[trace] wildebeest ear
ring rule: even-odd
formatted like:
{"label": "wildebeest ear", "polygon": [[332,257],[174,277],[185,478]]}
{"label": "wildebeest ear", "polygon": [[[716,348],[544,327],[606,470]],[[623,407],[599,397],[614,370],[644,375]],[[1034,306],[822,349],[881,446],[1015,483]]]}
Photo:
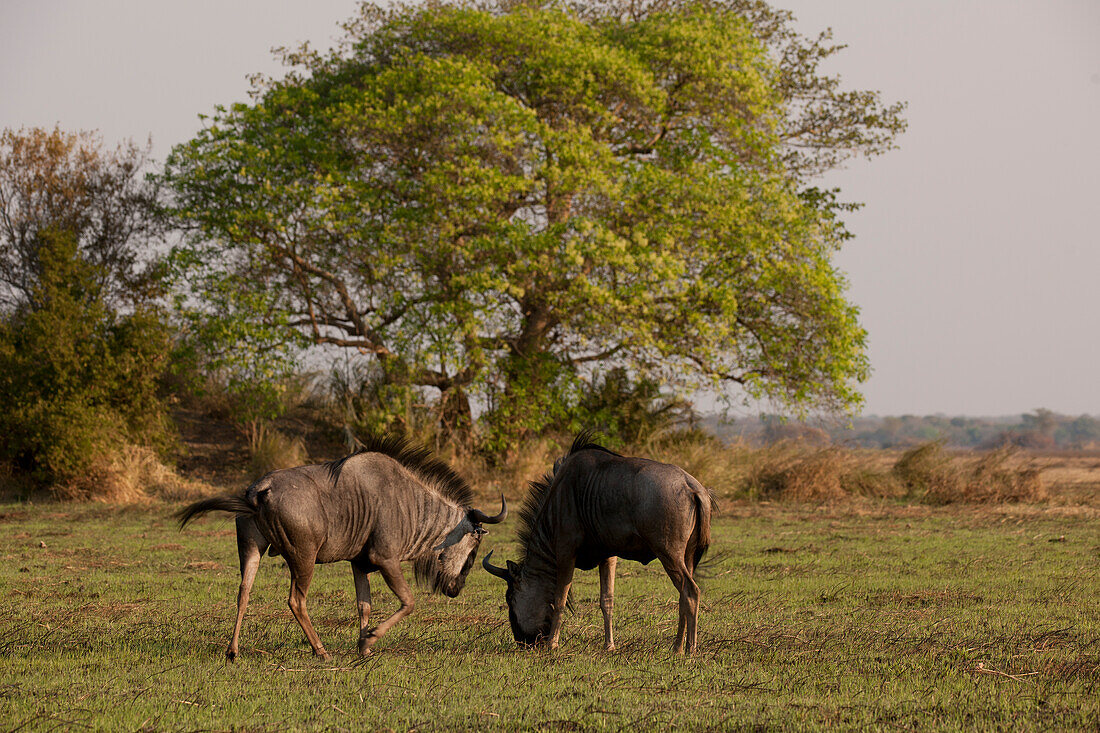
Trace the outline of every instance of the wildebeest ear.
{"label": "wildebeest ear", "polygon": [[468,519],[464,518],[454,529],[452,529],[440,544],[433,548],[434,551],[440,551],[457,543],[466,535],[475,531],[475,527]]}
{"label": "wildebeest ear", "polygon": [[507,560],[506,563],[507,568],[510,574],[514,577],[518,576],[520,569],[519,565],[511,560]]}

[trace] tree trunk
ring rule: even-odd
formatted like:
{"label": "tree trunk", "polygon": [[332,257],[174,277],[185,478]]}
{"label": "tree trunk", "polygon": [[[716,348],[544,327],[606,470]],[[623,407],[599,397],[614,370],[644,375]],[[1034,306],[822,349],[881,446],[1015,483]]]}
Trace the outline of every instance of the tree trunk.
{"label": "tree trunk", "polygon": [[456,448],[462,451],[467,451],[471,447],[473,418],[468,398],[462,387],[457,385],[453,385],[440,391],[439,420],[439,431],[437,439],[437,449],[449,442],[453,443]]}

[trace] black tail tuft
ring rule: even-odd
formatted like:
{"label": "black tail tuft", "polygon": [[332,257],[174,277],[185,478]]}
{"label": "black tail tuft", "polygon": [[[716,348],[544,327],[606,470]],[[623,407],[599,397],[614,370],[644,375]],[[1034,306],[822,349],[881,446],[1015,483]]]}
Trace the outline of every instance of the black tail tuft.
{"label": "black tail tuft", "polygon": [[709,489],[704,489],[704,493],[695,495],[696,523],[695,531],[696,535],[696,545],[694,555],[694,569],[693,576],[704,577],[707,572],[699,573],[700,565],[712,566],[717,558],[713,556],[705,564],[703,559],[706,554],[711,542],[710,526],[711,522],[711,511],[718,509],[712,493]]}
{"label": "black tail tuft", "polygon": [[173,516],[179,520],[179,526],[181,530],[193,519],[211,511],[222,511],[240,515],[254,515],[258,507],[250,502],[242,495],[229,496],[215,497],[198,501],[183,508]]}

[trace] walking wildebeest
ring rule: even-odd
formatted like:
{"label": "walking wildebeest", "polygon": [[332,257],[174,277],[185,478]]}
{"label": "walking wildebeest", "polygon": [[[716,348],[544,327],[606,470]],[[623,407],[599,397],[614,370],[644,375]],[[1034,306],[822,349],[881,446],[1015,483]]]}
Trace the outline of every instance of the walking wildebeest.
{"label": "walking wildebeest", "polygon": [[557,648],[563,612],[567,602],[574,569],[600,568],[600,604],[604,619],[605,647],[614,649],[612,626],[614,579],[617,557],[647,563],[658,558],[679,593],[679,623],[675,651],[684,652],[685,637],[689,652],[696,648],[699,593],[693,572],[710,544],[710,517],[713,499],[709,490],[681,468],[648,459],[622,456],[589,441],[589,433],[580,433],[566,456],[556,462],[553,472],[534,482],[521,510],[518,536],[524,552],[520,563],[508,562],[505,569],[490,564],[490,552],[483,562],[485,569],[507,582],[506,599],[513,636],[521,644],[547,643],[551,649]]}
{"label": "walking wildebeest", "polygon": [[[425,451],[397,438],[371,438],[360,451],[333,462],[274,471],[261,478],[241,494],[197,501],[179,512],[180,528],[196,517],[210,511],[235,512],[241,579],[237,602],[237,618],[226,655],[231,662],[237,657],[239,636],[251,589],[263,552],[284,556],[291,573],[289,606],[316,655],[329,659],[306,611],[306,596],[316,564],[348,560],[352,566],[360,623],[358,651],[365,656],[373,644],[414,609],[414,599],[399,563],[412,559],[417,582],[454,598],[461,592],[485,530],[481,524],[502,522],[508,511],[502,495],[502,511],[493,517],[471,508],[472,490],[457,473]],[[367,627],[371,606],[369,574],[377,569],[401,603],[400,608],[371,631]]]}

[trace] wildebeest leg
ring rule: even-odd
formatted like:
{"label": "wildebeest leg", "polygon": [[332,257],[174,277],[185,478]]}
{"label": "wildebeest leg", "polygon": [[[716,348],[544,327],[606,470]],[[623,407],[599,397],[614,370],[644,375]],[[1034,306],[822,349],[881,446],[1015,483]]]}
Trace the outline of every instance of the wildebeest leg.
{"label": "wildebeest leg", "polygon": [[306,597],[315,567],[313,557],[306,558],[286,556],[291,573],[291,585],[288,604],[292,613],[300,625],[316,655],[326,660],[331,659],[331,655],[325,650],[309,618],[306,605]]}
{"label": "wildebeest leg", "polygon": [[608,651],[614,650],[614,645],[612,623],[614,589],[617,557],[613,556],[600,563],[599,567],[600,579],[600,605],[604,620],[605,648]]}
{"label": "wildebeest leg", "polygon": [[556,588],[551,611],[551,623],[549,635],[549,646],[551,650],[557,649],[562,621],[563,613],[568,601],[569,592],[574,568],[570,565],[558,571]]}
{"label": "wildebeest leg", "polygon": [[368,573],[362,571],[353,564],[352,566],[360,625],[358,648],[360,654],[365,655],[369,653],[369,649],[366,640],[368,634],[367,629],[371,608],[371,593]]}
{"label": "wildebeest leg", "polygon": [[261,558],[269,544],[250,517],[238,517],[236,521],[237,539],[241,578],[237,599],[237,615],[233,633],[225,654],[229,661],[235,661],[239,651],[238,644],[241,629],[251,590]]}
{"label": "wildebeest leg", "polygon": [[688,652],[694,652],[696,648],[697,634],[697,622],[699,599],[699,589],[687,568],[682,556],[678,557],[659,554],[658,556],[671,580],[679,592],[679,623],[674,650],[681,655],[684,651],[686,638]]}
{"label": "wildebeest leg", "polygon": [[410,588],[404,578],[399,562],[395,561],[389,561],[377,564],[385,582],[399,600],[401,605],[397,611],[381,623],[360,642],[360,652],[365,652],[394,625],[414,610],[414,599]]}

